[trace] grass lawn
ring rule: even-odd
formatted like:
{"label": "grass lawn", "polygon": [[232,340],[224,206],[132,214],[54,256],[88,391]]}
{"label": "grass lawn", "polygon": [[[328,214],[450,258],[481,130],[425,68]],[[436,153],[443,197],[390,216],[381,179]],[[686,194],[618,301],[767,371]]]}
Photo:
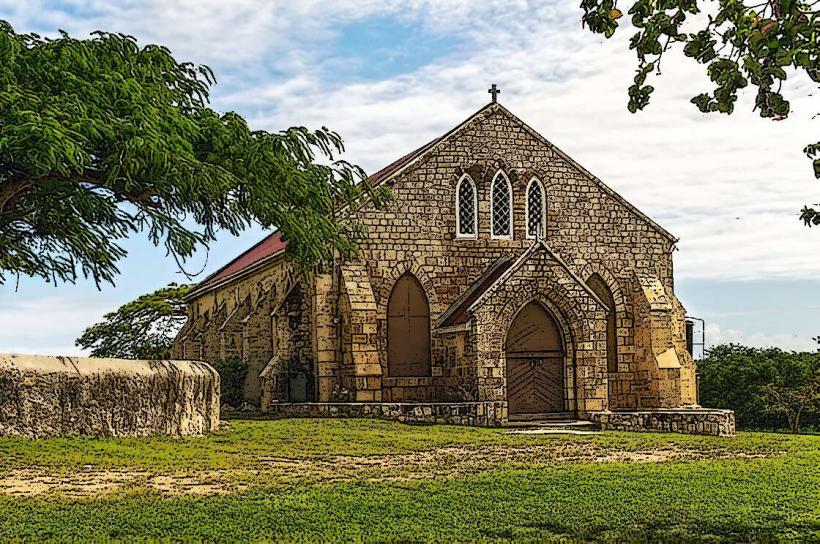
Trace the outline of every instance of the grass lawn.
{"label": "grass lawn", "polygon": [[734,439],[657,434],[607,433],[585,436],[507,434],[502,430],[441,426],[419,427],[372,420],[285,420],[277,421],[232,421],[232,428],[199,438],[0,440],[0,540],[201,540],[402,541],[493,541],[504,540],[565,541],[577,539],[604,541],[723,541],[820,540],[820,437],[744,432]]}

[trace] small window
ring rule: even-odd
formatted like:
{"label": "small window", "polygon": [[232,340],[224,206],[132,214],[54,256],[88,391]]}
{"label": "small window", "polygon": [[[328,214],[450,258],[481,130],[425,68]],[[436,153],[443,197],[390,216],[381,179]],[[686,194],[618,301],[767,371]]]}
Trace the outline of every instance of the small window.
{"label": "small window", "polygon": [[546,233],[545,218],[545,193],[542,184],[537,178],[533,178],[529,183],[526,191],[527,229],[527,238],[544,238]]}
{"label": "small window", "polygon": [[475,238],[477,233],[477,198],[475,185],[470,177],[465,174],[459,181],[456,190],[457,197],[456,208],[456,221],[457,237],[466,238]]}
{"label": "small window", "polygon": [[491,214],[491,233],[493,238],[512,238],[512,189],[509,180],[503,172],[499,171],[495,176],[491,188],[491,205],[492,209]]}

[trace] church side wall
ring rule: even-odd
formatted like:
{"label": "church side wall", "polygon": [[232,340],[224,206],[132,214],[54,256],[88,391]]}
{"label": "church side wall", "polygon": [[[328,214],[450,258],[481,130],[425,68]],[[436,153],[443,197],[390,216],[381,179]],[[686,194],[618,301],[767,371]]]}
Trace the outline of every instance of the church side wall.
{"label": "church side wall", "polygon": [[[237,356],[244,360],[249,366],[245,387],[245,401],[259,406],[261,395],[259,374],[270,361],[275,352],[289,366],[294,359],[300,361],[297,370],[306,368],[311,392],[315,390],[312,353],[310,346],[310,318],[309,303],[299,290],[295,301],[292,294],[296,279],[293,265],[285,258],[279,258],[254,272],[205,293],[190,302],[188,308],[188,321],[175,342],[173,350],[176,357],[193,358],[214,364],[228,356]],[[275,317],[270,315],[278,310],[280,329],[288,333],[288,340],[280,340],[285,347],[276,350]],[[287,380],[279,384],[277,396],[287,395]],[[292,298],[285,304],[286,297]]]}

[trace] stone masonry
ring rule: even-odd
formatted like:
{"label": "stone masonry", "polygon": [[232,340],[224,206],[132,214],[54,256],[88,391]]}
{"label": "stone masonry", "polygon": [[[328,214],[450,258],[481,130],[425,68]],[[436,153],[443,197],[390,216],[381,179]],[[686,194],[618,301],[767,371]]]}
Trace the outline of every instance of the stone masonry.
{"label": "stone masonry", "polygon": [[[234,354],[249,361],[253,370],[246,386],[246,400],[267,409],[278,403],[300,402],[467,403],[499,403],[505,420],[510,391],[505,344],[509,327],[523,306],[536,300],[560,330],[563,362],[550,394],[561,394],[564,411],[580,417],[599,412],[667,409],[696,405],[695,364],[685,347],[684,310],[674,293],[672,253],[677,240],[498,103],[489,104],[448,133],[372,176],[370,182],[390,186],[396,200],[388,210],[361,209],[355,218],[367,229],[356,260],[319,274],[299,275],[281,247],[258,258],[249,252],[197,287],[189,297],[189,319],[175,344],[175,356],[213,361]],[[391,376],[388,344],[389,300],[398,280],[411,274],[422,288],[429,313],[430,365],[427,375]],[[500,238],[491,236],[492,183],[500,174],[508,178],[512,192],[512,235]],[[457,234],[457,183],[467,177],[475,184],[478,232],[472,237]],[[545,196],[545,230],[537,239],[527,235],[527,188],[534,179],[543,185]],[[586,284],[593,274],[604,281],[615,306],[611,308]],[[616,343],[607,340],[608,319],[615,319]],[[616,369],[608,365],[608,351],[616,352]],[[243,259],[251,263],[234,272]]]}

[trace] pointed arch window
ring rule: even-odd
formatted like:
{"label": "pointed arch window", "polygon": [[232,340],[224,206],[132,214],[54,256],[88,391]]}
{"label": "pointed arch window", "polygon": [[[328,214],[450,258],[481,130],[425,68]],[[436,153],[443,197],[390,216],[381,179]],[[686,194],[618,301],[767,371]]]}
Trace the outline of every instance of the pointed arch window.
{"label": "pointed arch window", "polygon": [[406,272],[395,284],[388,300],[387,324],[388,346],[388,376],[393,377],[425,377],[431,375],[430,309],[427,297],[421,284],[413,274]]}
{"label": "pointed arch window", "polygon": [[512,239],[512,226],[513,222],[512,209],[512,188],[509,180],[503,172],[499,171],[493,179],[491,187],[491,235],[494,238],[507,239]]}
{"label": "pointed arch window", "polygon": [[526,194],[526,214],[527,238],[543,238],[546,233],[546,223],[545,219],[546,213],[546,201],[544,188],[540,180],[534,177],[530,181],[527,187]]}
{"label": "pointed arch window", "polygon": [[472,179],[465,173],[457,184],[456,191],[456,229],[457,237],[462,238],[475,238],[477,234],[477,194],[475,185]]}
{"label": "pointed arch window", "polygon": [[609,308],[606,319],[606,337],[607,359],[608,372],[613,373],[618,371],[617,320],[614,297],[610,288],[606,282],[600,274],[594,272],[587,281],[587,284],[590,288]]}

